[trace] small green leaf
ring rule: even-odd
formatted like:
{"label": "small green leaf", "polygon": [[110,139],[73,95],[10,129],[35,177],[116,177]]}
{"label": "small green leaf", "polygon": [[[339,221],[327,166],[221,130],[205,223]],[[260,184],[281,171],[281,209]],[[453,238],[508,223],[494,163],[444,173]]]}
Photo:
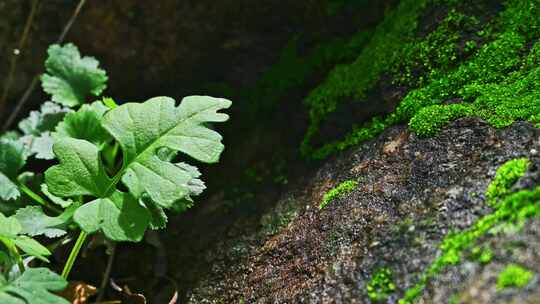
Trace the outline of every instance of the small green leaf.
{"label": "small green leaf", "polygon": [[104,70],[99,68],[99,62],[95,59],[91,57],[81,57],[79,51],[75,45],[70,43],[63,46],[57,45],[50,46],[48,50],[48,58],[45,63],[47,74],[42,75],[41,80],[44,91],[52,95],[52,100],[63,105],[71,107],[83,104],[90,95],[98,96],[106,87],[107,76]]}
{"label": "small green leaf", "polygon": [[41,184],[41,190],[45,196],[54,203],[61,206],[62,208],[66,208],[73,204],[73,201],[69,199],[65,199],[52,194],[48,191],[48,187],[47,184]]}
{"label": "small green leaf", "polygon": [[13,141],[17,141],[21,136],[18,132],[14,131],[8,131],[0,135],[0,141],[2,140]]}
{"label": "small green leaf", "polygon": [[61,163],[50,168],[45,172],[45,179],[48,186],[48,190],[53,194],[62,197],[71,197],[83,195],[91,195],[97,197],[103,197],[107,192],[112,184],[112,180],[107,175],[104,168],[98,153],[98,148],[90,142],[83,140],[65,137],[57,140],[53,147],[54,152]]}
{"label": "small green leaf", "polygon": [[13,239],[14,243],[18,247],[24,252],[41,260],[45,262],[49,262],[49,260],[44,256],[48,256],[52,253],[45,247],[35,240],[27,236],[18,236]]}
{"label": "small green leaf", "polygon": [[26,147],[31,155],[35,155],[36,158],[49,160],[55,158],[52,150],[53,142],[50,132],[54,130],[58,123],[63,119],[65,115],[71,111],[69,108],[62,107],[52,102],[45,102],[41,107],[40,111],[32,111],[28,117],[19,123],[19,128],[25,135],[19,139]]}
{"label": "small green leaf", "polygon": [[86,140],[96,145],[101,150],[106,142],[110,141],[112,138],[108,133],[101,125],[101,120],[108,108],[100,102],[95,102],[90,105],[83,105],[78,111],[67,114],[63,121],[57,126],[56,131],[53,135],[56,138],[65,137],[69,137]]}
{"label": "small green leaf", "polygon": [[93,233],[101,229],[108,239],[116,241],[140,241],[142,238],[150,220],[150,215],[147,209],[140,205],[138,201],[129,194],[116,191],[110,198],[105,198],[97,199],[84,205],[76,210],[74,217],[75,222],[87,233]]}
{"label": "small green leaf", "polygon": [[64,228],[71,218],[77,206],[68,209],[60,215],[56,217],[52,217],[45,214],[40,206],[27,206],[27,207],[19,209],[14,216],[22,226],[21,234],[26,234],[30,236],[44,235],[50,238],[58,237],[64,235],[66,232]]}
{"label": "small green leaf", "polygon": [[163,208],[156,205],[148,196],[144,195],[141,199],[141,201],[148,210],[150,214],[150,220],[149,227],[154,230],[161,229],[165,228],[168,220],[167,216]]}
{"label": "small green leaf", "polygon": [[8,238],[14,238],[21,232],[22,228],[20,224],[17,220],[17,219],[10,217],[5,217],[1,212],[0,215],[0,236],[2,236]]}
{"label": "small green leaf", "polygon": [[29,237],[19,235],[23,230],[23,228],[19,222],[16,217],[6,217],[0,212],[0,241],[8,248],[12,248],[13,246],[17,246],[26,253],[32,256],[34,256],[46,262],[49,261],[44,257],[51,254],[50,253],[47,248],[43,246],[36,241]]}
{"label": "small green leaf", "polygon": [[17,141],[2,139],[4,140],[0,140],[0,200],[10,200],[18,198],[21,195],[16,182],[19,170],[25,165],[27,157],[23,144]]}
{"label": "small green leaf", "polygon": [[114,100],[114,99],[109,97],[105,97],[101,99],[104,105],[111,109],[118,107],[118,106]]}
{"label": "small green leaf", "polygon": [[69,302],[61,297],[50,292],[53,291],[60,291],[67,287],[67,281],[60,276],[45,268],[31,268],[26,270],[23,274],[10,283],[3,279],[3,284],[0,284],[0,303],[5,304],[69,304]]}
{"label": "small green leaf", "polygon": [[54,140],[51,136],[50,132],[47,131],[38,136],[32,138],[30,146],[30,151],[37,159],[41,159],[50,160],[54,159],[53,146]]}
{"label": "small green leaf", "polygon": [[42,132],[49,131],[53,131],[59,122],[63,119],[66,114],[71,111],[69,108],[66,108],[52,102],[44,102],[39,111],[31,111],[29,115],[26,119],[21,120],[18,126],[24,135],[28,135],[39,136]]}

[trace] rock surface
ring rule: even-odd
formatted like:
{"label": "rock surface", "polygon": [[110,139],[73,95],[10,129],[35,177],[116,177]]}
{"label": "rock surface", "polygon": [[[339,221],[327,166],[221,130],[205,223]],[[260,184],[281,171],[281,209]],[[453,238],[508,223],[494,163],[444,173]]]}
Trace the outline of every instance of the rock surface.
{"label": "rock surface", "polygon": [[[286,219],[270,229],[263,219],[255,226],[239,222],[206,258],[213,267],[190,293],[188,303],[370,303],[365,287],[377,269],[386,267],[392,270],[397,291],[388,298],[388,303],[395,303],[404,290],[417,282],[420,273],[436,258],[441,239],[452,230],[462,230],[490,211],[483,194],[498,167],[507,160],[519,157],[530,157],[535,165],[516,188],[526,188],[538,183],[540,159],[532,154],[540,148],[540,130],[527,123],[517,123],[508,129],[496,130],[477,119],[462,119],[452,124],[434,139],[420,139],[402,127],[392,127],[375,140],[365,144],[327,163],[304,183],[294,186],[267,215]],[[421,303],[445,303],[452,296],[462,303],[538,303],[538,275],[525,289],[510,289],[498,294],[495,288],[497,275],[507,263],[518,263],[537,273],[540,269],[540,220],[530,220],[522,231],[484,236],[479,243],[493,248],[494,260],[486,266],[470,260],[448,268],[429,285]],[[323,193],[347,178],[360,180],[358,188],[346,196],[331,203],[323,210],[318,209]]]}

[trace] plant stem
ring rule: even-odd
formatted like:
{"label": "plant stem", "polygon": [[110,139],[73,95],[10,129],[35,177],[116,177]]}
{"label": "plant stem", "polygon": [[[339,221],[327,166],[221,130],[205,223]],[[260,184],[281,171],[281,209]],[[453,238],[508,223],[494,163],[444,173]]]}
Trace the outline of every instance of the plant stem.
{"label": "plant stem", "polygon": [[54,206],[53,206],[40,196],[25,185],[26,184],[21,183],[20,186],[21,190],[31,198],[38,203],[50,210],[58,214],[62,214],[62,211]]}
{"label": "plant stem", "polygon": [[17,260],[17,264],[20,271],[22,274],[25,270],[25,268],[24,263],[21,256],[18,251],[15,245],[13,245],[13,252],[16,256]]}
{"label": "plant stem", "polygon": [[71,251],[67,261],[61,274],[64,279],[67,279],[72,268],[85,240],[87,236],[87,233],[81,230],[81,231],[78,237],[74,246]]}
{"label": "plant stem", "polygon": [[97,302],[101,303],[102,300],[104,296],[107,285],[111,272],[114,260],[116,248],[116,243],[113,243],[112,246],[111,251],[108,257],[108,260],[105,272],[100,286],[99,293],[96,299]]}

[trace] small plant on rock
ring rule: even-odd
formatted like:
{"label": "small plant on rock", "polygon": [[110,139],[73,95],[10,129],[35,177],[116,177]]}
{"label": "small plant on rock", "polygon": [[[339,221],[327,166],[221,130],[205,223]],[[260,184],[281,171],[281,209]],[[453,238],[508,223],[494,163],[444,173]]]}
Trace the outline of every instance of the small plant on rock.
{"label": "small plant on rock", "polygon": [[[86,104],[90,96],[98,97],[106,87],[107,76],[94,58],[80,56],[78,49],[72,43],[62,46],[54,45],[49,48],[45,74],[41,78],[43,89],[51,95],[52,102],[45,102],[39,111],[32,111],[29,117],[19,123],[19,130],[2,134],[0,138],[0,212],[0,302],[8,304],[32,303],[55,304],[69,302],[50,292],[63,290],[67,284],[66,280],[88,235],[102,234],[111,241],[140,241],[148,228],[157,230],[166,226],[166,210],[183,211],[193,205],[193,196],[199,195],[205,188],[197,168],[184,162],[177,161],[180,153],[206,163],[217,163],[224,148],[219,134],[207,126],[211,123],[227,121],[228,115],[218,112],[231,106],[230,100],[205,96],[186,96],[178,106],[173,98],[155,97],[141,103],[126,103],[118,106],[110,97]],[[44,241],[64,236],[69,240],[69,230],[78,230],[78,235],[60,276],[45,267],[33,267],[49,262],[48,257],[60,241],[44,247],[34,237]],[[44,172],[31,172],[26,161],[30,158],[59,161]]]}

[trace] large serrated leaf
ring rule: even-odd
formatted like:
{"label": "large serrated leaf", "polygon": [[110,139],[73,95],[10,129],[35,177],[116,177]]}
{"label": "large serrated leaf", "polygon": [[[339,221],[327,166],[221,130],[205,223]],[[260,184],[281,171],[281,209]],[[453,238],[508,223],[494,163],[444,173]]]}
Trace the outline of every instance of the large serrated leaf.
{"label": "large serrated leaf", "polygon": [[53,293],[53,291],[62,291],[67,285],[67,281],[60,276],[45,268],[29,268],[20,276],[11,282],[7,282],[4,278],[2,284],[0,284],[0,303],[5,304],[69,304],[68,301]]}
{"label": "large serrated leaf", "polygon": [[166,97],[159,97],[153,98],[141,104],[130,103],[119,106],[106,114],[103,120],[103,125],[121,145],[124,155],[124,163],[125,173],[123,181],[133,194],[138,196],[142,192],[147,193],[153,201],[160,206],[167,208],[171,207],[174,203],[186,197],[191,192],[189,184],[193,179],[192,175],[184,168],[162,160],[156,155],[160,148],[165,147],[172,150],[182,152],[200,161],[210,163],[217,162],[224,147],[221,142],[222,137],[217,133],[204,125],[213,122],[222,122],[228,120],[228,115],[217,112],[228,107],[232,104],[229,100],[204,96],[191,96],[184,99],[177,108],[173,99]]}
{"label": "large serrated leaf", "polygon": [[52,100],[66,106],[73,107],[84,103],[87,97],[91,95],[98,96],[106,87],[107,76],[104,70],[99,68],[99,62],[95,59],[91,57],[81,57],[77,47],[70,43],[63,46],[57,45],[50,46],[48,50],[48,58],[45,63],[47,74],[42,75],[41,80],[44,91],[52,95]]}
{"label": "large serrated leaf", "polygon": [[[186,97],[177,108],[173,99],[165,97],[153,98],[141,104],[128,103],[110,110],[102,119],[102,126],[119,142],[123,152],[123,166],[112,179],[106,173],[96,145],[87,141],[68,137],[59,137],[52,148],[61,163],[48,169],[45,174],[48,191],[54,195],[62,198],[89,195],[98,198],[80,207],[74,214],[74,220],[84,230],[89,233],[101,230],[109,239],[139,241],[148,225],[157,228],[163,227],[166,221],[163,208],[183,210],[192,205],[191,196],[200,194],[205,187],[203,182],[199,179],[200,173],[195,167],[182,163],[175,164],[170,162],[176,151],[182,152],[198,160],[205,162],[216,162],[223,149],[220,134],[206,127],[207,123],[224,121],[228,119],[227,115],[216,111],[230,107],[231,102],[224,99],[202,96]],[[117,191],[117,183],[122,179],[129,190],[129,194]]]}

